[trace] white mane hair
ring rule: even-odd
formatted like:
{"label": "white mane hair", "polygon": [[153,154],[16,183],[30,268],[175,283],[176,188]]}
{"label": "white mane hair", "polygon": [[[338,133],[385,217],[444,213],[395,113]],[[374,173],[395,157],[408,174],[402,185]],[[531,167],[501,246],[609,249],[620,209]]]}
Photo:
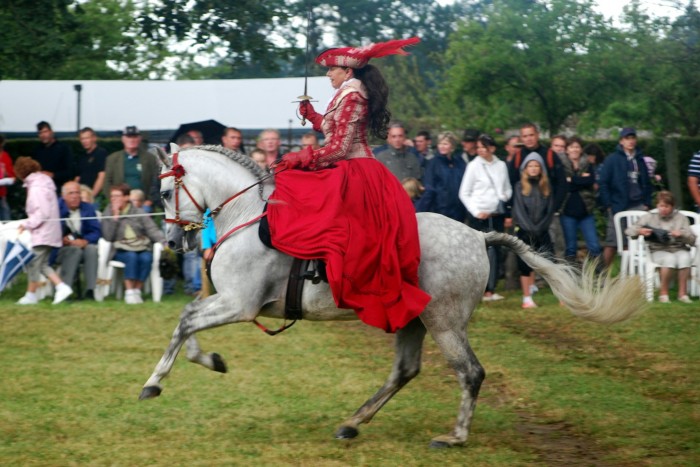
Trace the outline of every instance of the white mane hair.
{"label": "white mane hair", "polygon": [[251,172],[257,180],[262,180],[267,174],[258,164],[245,154],[238,151],[234,151],[219,145],[202,145],[198,146],[194,146],[180,149],[181,153],[191,150],[204,150],[214,152],[220,154],[237,163]]}

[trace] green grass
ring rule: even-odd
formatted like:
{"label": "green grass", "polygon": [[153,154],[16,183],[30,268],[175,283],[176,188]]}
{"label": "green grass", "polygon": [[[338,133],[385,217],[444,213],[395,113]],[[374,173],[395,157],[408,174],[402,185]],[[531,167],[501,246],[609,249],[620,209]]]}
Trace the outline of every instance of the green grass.
{"label": "green grass", "polygon": [[138,393],[165,349],[186,296],[165,297],[163,303],[129,307],[113,300],[101,304],[77,302],[51,306],[48,300],[33,308],[13,305],[22,292],[17,286],[0,298],[3,320],[0,335],[0,465],[371,465],[696,465],[700,464],[698,336],[700,304],[656,304],[632,322],[614,326],[593,325],[573,317],[545,292],[536,296],[540,309],[521,311],[518,296],[479,307],[470,325],[470,341],[487,372],[467,447],[440,451],[428,449],[429,439],[452,429],[460,393],[454,376],[430,338],[426,342],[423,373],[402,390],[353,441],[333,440],[334,428],[375,392],[389,373],[393,356],[393,337],[359,323],[300,323],[277,337],[267,337],[250,323],[220,328],[199,335],[204,350],[221,352],[229,366],[229,374],[214,373],[179,357],[159,399],[138,402]]}

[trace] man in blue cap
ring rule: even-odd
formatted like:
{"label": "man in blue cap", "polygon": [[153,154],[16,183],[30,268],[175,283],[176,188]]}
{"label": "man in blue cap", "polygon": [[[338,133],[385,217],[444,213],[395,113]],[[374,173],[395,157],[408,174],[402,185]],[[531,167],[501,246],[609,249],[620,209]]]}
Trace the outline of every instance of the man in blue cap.
{"label": "man in blue cap", "polygon": [[[637,136],[635,128],[627,127],[620,131],[619,143],[615,151],[606,158],[600,175],[599,191],[601,202],[608,215],[608,222],[603,254],[606,267],[612,263],[617,249],[615,229],[613,219],[614,214],[628,210],[648,210],[651,205],[651,184],[642,152],[637,147]],[[627,227],[622,225],[623,231]]]}

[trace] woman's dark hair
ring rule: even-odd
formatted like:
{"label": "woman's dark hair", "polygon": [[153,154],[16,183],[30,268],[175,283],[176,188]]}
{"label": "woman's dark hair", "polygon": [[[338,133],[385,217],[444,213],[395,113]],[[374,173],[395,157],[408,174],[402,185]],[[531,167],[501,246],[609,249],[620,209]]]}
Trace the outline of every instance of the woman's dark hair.
{"label": "woman's dark hair", "polygon": [[485,134],[480,134],[477,139],[477,142],[481,142],[481,144],[485,147],[495,147],[497,146],[495,141],[490,135],[483,133]]}
{"label": "woman's dark hair", "polygon": [[368,93],[368,124],[370,134],[382,140],[386,139],[388,134],[388,124],[391,118],[391,113],[387,108],[389,91],[388,87],[380,71],[372,65],[368,65],[354,70],[354,77],[360,80],[364,85]]}
{"label": "woman's dark hair", "polygon": [[568,138],[567,138],[565,143],[567,148],[571,145],[577,143],[581,146],[582,150],[584,146],[583,140],[580,138],[576,136],[572,136]]}
{"label": "woman's dark hair", "polygon": [[599,145],[595,143],[588,143],[583,149],[583,154],[587,156],[590,155],[595,156],[595,164],[597,165],[602,163],[605,158],[605,153]]}

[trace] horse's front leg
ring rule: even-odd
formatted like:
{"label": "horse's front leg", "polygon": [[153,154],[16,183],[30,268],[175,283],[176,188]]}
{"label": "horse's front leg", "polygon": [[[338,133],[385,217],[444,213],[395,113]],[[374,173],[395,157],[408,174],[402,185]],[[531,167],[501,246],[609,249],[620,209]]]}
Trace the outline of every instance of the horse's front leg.
{"label": "horse's front leg", "polygon": [[222,373],[226,373],[227,369],[226,365],[221,355],[215,352],[206,353],[202,351],[197,339],[196,335],[190,335],[186,342],[186,348],[187,350],[186,355],[188,360],[194,363],[197,363],[211,370]]}
{"label": "horse's front leg", "polygon": [[[226,324],[244,321],[252,321],[257,314],[257,310],[249,306],[247,310],[233,308],[221,295],[217,294],[200,301],[196,300],[186,305],[182,312],[180,320],[173,334],[168,347],[145,384],[138,399],[147,399],[159,396],[162,390],[161,382],[169,373],[182,346],[185,341],[199,331],[216,327]],[[192,343],[198,347],[196,340]]]}

